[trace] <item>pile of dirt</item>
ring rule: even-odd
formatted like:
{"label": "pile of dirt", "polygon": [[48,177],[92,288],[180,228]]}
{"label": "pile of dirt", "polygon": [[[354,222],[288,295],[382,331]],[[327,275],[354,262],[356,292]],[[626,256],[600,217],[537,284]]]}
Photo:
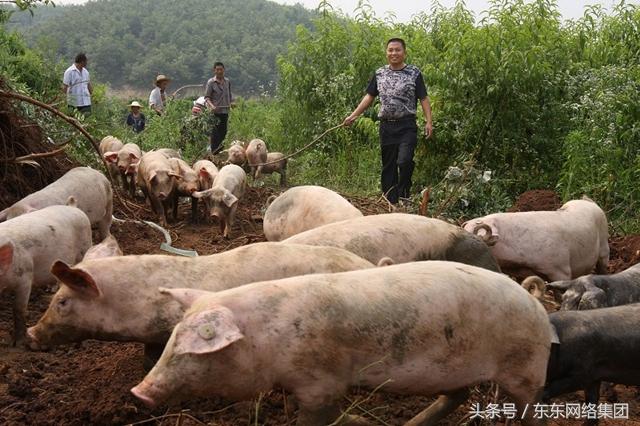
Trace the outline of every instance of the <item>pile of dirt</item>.
{"label": "pile of dirt", "polygon": [[557,193],[551,190],[531,190],[523,193],[519,196],[512,207],[507,211],[512,212],[543,211],[556,210],[563,205]]}
{"label": "pile of dirt", "polygon": [[[55,150],[56,146],[47,140],[40,126],[23,115],[19,108],[5,98],[0,98],[0,210],[12,204],[25,196],[42,188],[57,179],[69,170],[77,165],[64,154],[48,157],[38,158],[37,163],[29,162],[17,163],[14,159],[32,154],[49,152]],[[6,90],[4,83],[0,79],[0,89]]]}
{"label": "pile of dirt", "polygon": [[610,260],[608,265],[609,273],[615,273],[626,269],[640,262],[640,235],[619,236],[610,238],[609,242],[610,252]]}

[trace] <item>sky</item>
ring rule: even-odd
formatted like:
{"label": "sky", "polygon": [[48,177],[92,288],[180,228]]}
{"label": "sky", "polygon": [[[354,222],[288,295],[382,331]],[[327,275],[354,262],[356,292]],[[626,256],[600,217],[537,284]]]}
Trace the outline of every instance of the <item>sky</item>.
{"label": "sky", "polygon": [[[369,2],[379,17],[383,17],[389,12],[393,12],[398,20],[406,22],[415,14],[422,11],[429,11],[433,3],[431,0],[370,0]],[[582,17],[585,5],[600,4],[609,9],[613,4],[617,4],[620,0],[557,0],[560,11],[565,19],[573,19]],[[329,2],[335,9],[339,9],[351,16],[359,0],[329,0]],[[488,8],[489,0],[466,0],[465,2],[468,8],[474,11],[478,18],[480,13]],[[316,9],[321,0],[274,0],[278,3],[285,4],[294,4],[299,3],[310,9]],[[87,2],[86,0],[53,0],[57,4],[75,4]],[[450,7],[455,4],[455,0],[440,0],[441,4],[446,7]],[[627,3],[640,4],[640,0],[627,0]]]}

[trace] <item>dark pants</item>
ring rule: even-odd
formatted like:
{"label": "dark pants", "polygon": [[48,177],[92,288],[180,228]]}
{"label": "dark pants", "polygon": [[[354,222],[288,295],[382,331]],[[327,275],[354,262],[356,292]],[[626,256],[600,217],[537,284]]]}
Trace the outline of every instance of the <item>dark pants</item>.
{"label": "dark pants", "polygon": [[417,143],[417,129],[415,118],[410,119],[390,122],[381,121],[380,130],[382,163],[381,184],[383,193],[391,203],[396,204],[399,198],[409,198],[412,181],[412,176],[415,165],[413,159],[415,150]]}
{"label": "dark pants", "polygon": [[74,106],[68,105],[69,109],[74,109],[86,116],[87,115],[91,114],[91,105],[81,106]]}
{"label": "dark pants", "polygon": [[210,137],[210,143],[212,155],[222,150],[223,146],[222,144],[225,138],[227,133],[228,119],[229,118],[228,114],[214,114],[219,120],[217,124],[213,128]]}

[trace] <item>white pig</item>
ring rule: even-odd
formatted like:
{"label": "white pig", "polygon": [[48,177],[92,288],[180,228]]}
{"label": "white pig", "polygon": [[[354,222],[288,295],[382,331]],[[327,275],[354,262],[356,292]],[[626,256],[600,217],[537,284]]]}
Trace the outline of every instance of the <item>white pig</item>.
{"label": "white pig", "polygon": [[241,166],[247,161],[246,156],[245,149],[240,141],[235,141],[228,150],[228,162],[236,165]]}
{"label": "white pig", "polygon": [[90,247],[85,254],[82,261],[107,257],[122,256],[123,252],[119,246],[117,241],[113,235],[110,235],[98,244]]}
{"label": "white pig", "polygon": [[216,254],[191,258],[163,255],[152,255],[113,257],[84,261],[72,268],[61,262],[54,264],[53,272],[60,282],[60,289],[52,298],[49,308],[35,326],[29,329],[29,334],[36,343],[47,346],[90,339],[129,341],[135,341],[150,344],[164,344],[184,312],[180,305],[159,294],[158,287],[191,287],[217,291],[257,281],[324,272],[337,272],[374,267],[371,263],[349,252],[335,248],[292,245],[265,242],[253,244]]}
{"label": "white pig", "polygon": [[33,286],[55,285],[56,279],[50,272],[51,266],[58,258],[72,264],[79,262],[92,244],[91,225],[86,215],[76,207],[56,205],[43,208],[20,216],[0,224],[0,292],[6,288],[14,293],[14,344],[23,344],[26,330],[25,325],[28,301]]}
{"label": "white pig", "polygon": [[230,399],[247,399],[280,386],[297,397],[299,409],[297,425],[318,426],[330,424],[340,416],[340,402],[350,386],[354,386],[412,395],[445,394],[439,401],[406,424],[411,425],[435,424],[467,399],[468,388],[488,380],[496,382],[512,399],[521,413],[530,404],[538,402],[544,385],[552,336],[547,314],[538,301],[505,275],[454,262],[431,261],[406,264],[377,269],[297,277],[248,285],[217,293],[181,289],[163,290],[190,308],[174,330],[158,363],[132,393],[148,405],[154,406],[170,397],[219,396]]}
{"label": "white pig", "polygon": [[[213,162],[206,160],[199,160],[194,163],[193,168],[198,176],[198,191],[204,191],[213,187],[213,183],[219,171]],[[198,205],[198,198],[192,197],[192,202],[195,202],[195,207],[192,203],[192,220],[197,223],[198,217],[197,213]]]}
{"label": "white pig", "polygon": [[263,225],[264,233],[268,241],[280,241],[300,233],[326,224],[363,216],[361,212],[345,199],[334,191],[320,186],[299,186],[290,189],[278,196],[269,206],[264,214]]}
{"label": "white pig", "polygon": [[606,274],[609,256],[607,216],[596,203],[588,199],[569,201],[556,211],[545,211],[498,213],[468,221],[463,225],[465,230],[478,235],[486,241],[498,263],[505,272],[520,277],[538,275],[552,281],[568,280],[591,273],[594,268],[598,274]]}
{"label": "white pig", "polygon": [[191,220],[195,222],[197,211],[197,198],[192,197],[192,194],[199,189],[199,183],[198,174],[184,160],[177,158],[168,158],[174,172],[175,173],[180,176],[176,181],[176,185],[174,193],[173,210],[173,217],[174,221],[177,220],[177,213],[180,196],[187,196],[191,198],[192,210]]}
{"label": "white pig", "polygon": [[478,266],[495,271],[500,271],[488,248],[479,237],[471,234],[456,226],[440,220],[412,214],[394,213],[359,217],[328,224],[291,236],[281,242],[339,247],[352,252],[374,263],[387,255],[397,263],[401,263],[425,260],[449,260]]}
{"label": "white pig", "polygon": [[113,203],[112,196],[112,188],[108,179],[100,172],[88,167],[76,167],[43,189],[31,194],[4,210],[0,214],[0,222],[12,219],[26,213],[41,209],[48,206],[57,205],[65,205],[70,197],[74,197],[77,202],[78,208],[88,216],[93,227],[98,229],[100,238],[103,239],[110,235],[110,228],[112,220]]}
{"label": "white pig", "polygon": [[174,200],[175,180],[181,177],[174,172],[168,158],[164,153],[157,151],[151,151],[143,155],[138,168],[137,179],[137,183],[144,194],[149,200],[153,210],[158,216],[159,224],[166,227],[167,223],[167,215],[169,207],[171,207]]}
{"label": "white pig", "polygon": [[261,174],[271,174],[276,171],[280,176],[280,186],[287,186],[286,174],[287,160],[284,154],[277,152],[267,153],[267,158],[265,166],[261,166]]}
{"label": "white pig", "polygon": [[196,198],[204,198],[211,217],[216,218],[219,222],[221,231],[224,237],[228,238],[233,222],[239,199],[244,195],[246,184],[246,175],[243,169],[236,165],[230,164],[221,168],[214,181],[213,187],[207,190],[195,192],[192,196]]}
{"label": "white pig", "polygon": [[257,166],[260,164],[267,162],[267,157],[268,153],[266,144],[263,140],[259,139],[254,139],[249,142],[245,152],[246,156],[247,162],[251,170],[251,174],[254,179],[258,179],[261,174],[263,166]]}
{"label": "white pig", "polygon": [[105,154],[108,152],[116,152],[120,150],[123,146],[123,142],[117,138],[109,135],[105,137],[100,141],[99,148],[100,153],[108,164],[109,171],[112,179],[116,179],[117,176],[121,176],[121,180],[122,184],[125,189],[126,182],[124,174],[120,172],[118,167],[115,161],[109,160],[113,157],[107,157]]}
{"label": "white pig", "polygon": [[138,166],[143,154],[138,145],[134,143],[127,143],[118,150],[114,150],[104,153],[104,159],[108,162],[116,165],[120,173],[123,180],[123,185],[124,189],[129,191],[131,197],[134,197],[135,193],[136,177]]}

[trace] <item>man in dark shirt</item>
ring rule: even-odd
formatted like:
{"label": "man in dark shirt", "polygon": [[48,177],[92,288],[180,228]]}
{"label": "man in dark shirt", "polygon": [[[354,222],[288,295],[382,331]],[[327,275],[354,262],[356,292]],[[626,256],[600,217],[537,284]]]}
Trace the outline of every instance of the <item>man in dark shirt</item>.
{"label": "man in dark shirt", "polygon": [[381,145],[382,163],[381,184],[384,195],[392,203],[397,205],[399,198],[409,198],[412,174],[415,166],[413,160],[415,148],[417,144],[416,105],[419,100],[425,119],[425,134],[428,139],[433,131],[431,109],[426,87],[420,70],[415,66],[405,64],[406,48],[404,40],[392,37],[387,43],[386,53],[388,64],[378,69],[370,81],[365,95],[355,110],[344,121],[344,125],[349,126],[372,104],[376,96],[380,96],[381,107],[379,112],[380,126],[379,132]]}
{"label": "man in dark shirt", "polygon": [[226,136],[230,107],[233,106],[233,97],[231,92],[229,79],[224,76],[225,68],[223,62],[216,62],[213,67],[214,77],[208,80],[205,91],[205,100],[208,107],[213,110],[214,114],[218,119],[218,123],[213,128],[210,137],[211,152],[214,154],[222,150],[223,146],[222,144]]}

